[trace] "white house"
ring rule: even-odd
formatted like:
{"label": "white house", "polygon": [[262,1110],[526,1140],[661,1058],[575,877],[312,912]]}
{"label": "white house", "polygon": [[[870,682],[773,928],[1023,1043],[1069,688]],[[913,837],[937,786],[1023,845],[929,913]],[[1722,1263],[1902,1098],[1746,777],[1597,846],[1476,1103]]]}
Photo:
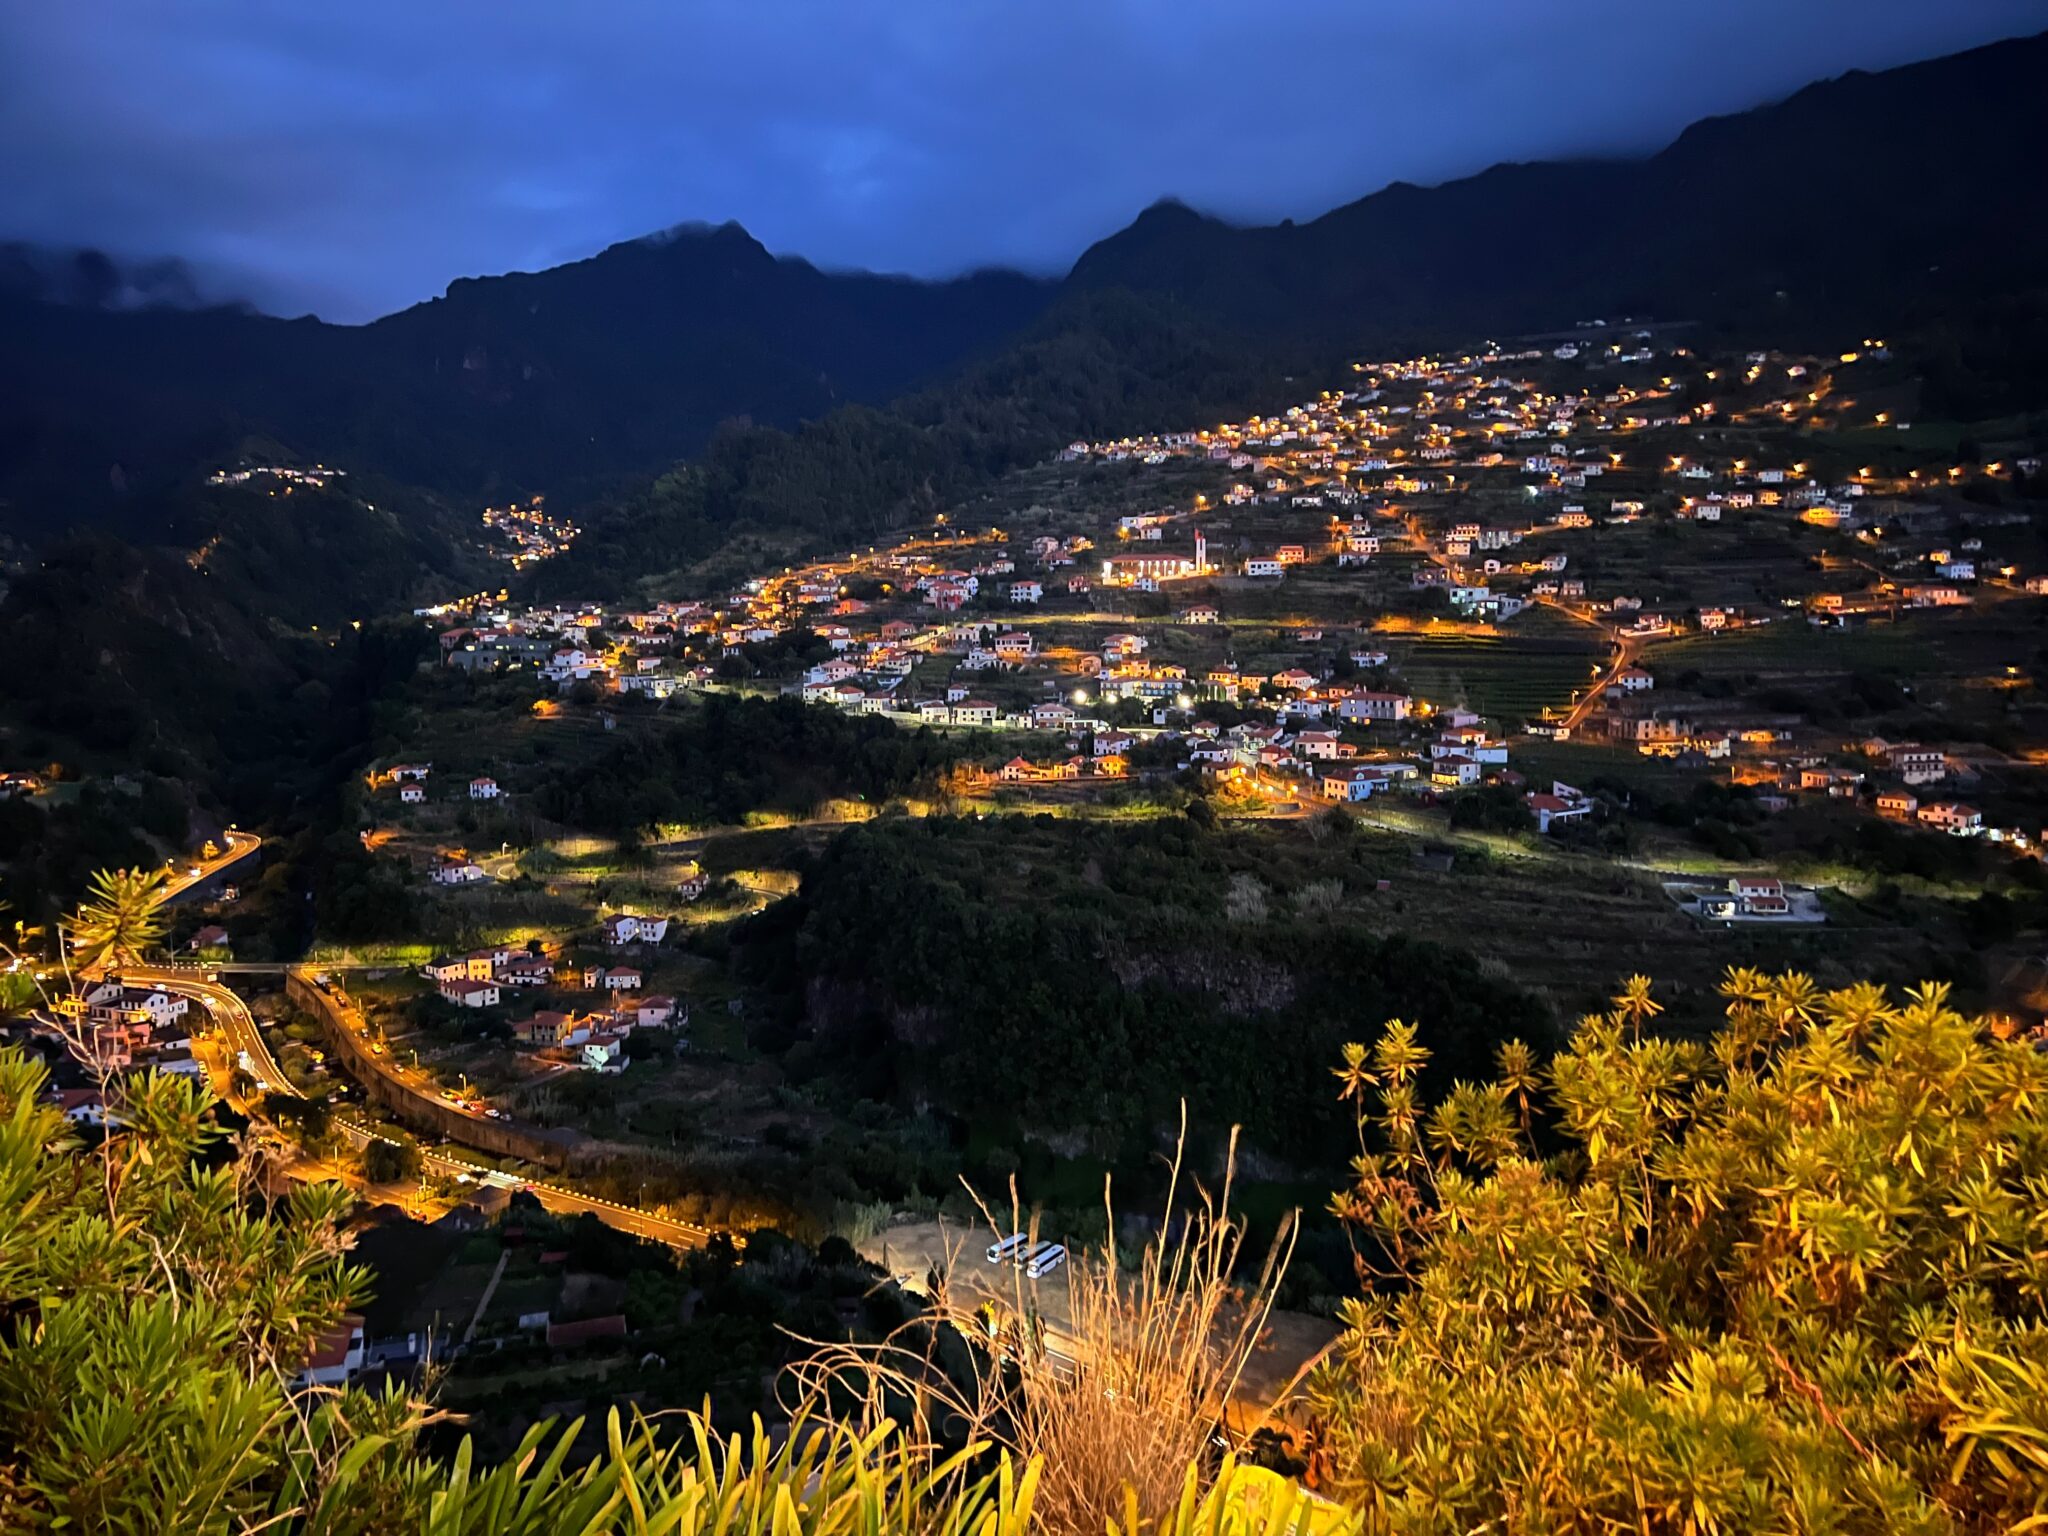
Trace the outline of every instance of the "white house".
{"label": "white house", "polygon": [[451,1003],[468,1008],[483,1008],[497,1006],[500,1000],[501,992],[495,981],[482,981],[464,978],[441,981],[438,986],[439,994]]}
{"label": "white house", "polygon": [[1750,916],[1782,916],[1789,912],[1789,904],[1782,882],[1775,878],[1754,876],[1733,876],[1728,883],[1729,894],[1733,896],[1741,913]]}
{"label": "white house", "polygon": [[1372,690],[1353,690],[1338,701],[1337,709],[1340,717],[1348,721],[1402,721],[1409,717],[1412,701],[1410,695]]}
{"label": "white house", "polygon": [[604,942],[614,948],[635,942],[658,943],[664,938],[669,921],[666,916],[650,917],[627,913],[621,913],[603,919],[601,926]]}
{"label": "white house", "polygon": [[364,1320],[360,1315],[347,1314],[336,1328],[321,1336],[313,1346],[294,1383],[299,1386],[338,1386],[347,1383],[363,1368],[366,1356]]}
{"label": "white house", "polygon": [[1924,785],[1938,783],[1948,775],[1948,765],[1945,753],[1936,748],[1907,743],[1892,747],[1887,754],[1890,764],[1908,785]]}
{"label": "white house", "polygon": [[476,777],[469,782],[469,797],[474,800],[493,800],[500,797],[501,790],[495,779],[488,777]]}
{"label": "white house", "polygon": [[189,998],[158,988],[135,988],[105,981],[86,993],[86,1002],[91,1009],[146,1014],[153,1026],[163,1029],[189,1012]]}
{"label": "white house", "polygon": [[1348,765],[1322,771],[1319,779],[1320,789],[1324,798],[1342,802],[1357,802],[1367,800],[1375,791],[1384,787],[1388,776],[1378,767],[1363,765]]}
{"label": "white house", "polygon": [[1959,836],[1975,835],[1983,830],[1981,812],[1969,805],[1953,802],[1940,802],[1921,806],[1917,813],[1918,820],[1924,825]]}
{"label": "white house", "polygon": [[[1591,813],[1591,802],[1579,797],[1569,797],[1553,792],[1534,792],[1525,796],[1525,802],[1537,820],[1539,834],[1548,835],[1554,826],[1561,822],[1581,818]],[[1563,786],[1554,786],[1554,790]]]}
{"label": "white house", "polygon": [[1458,753],[1434,759],[1431,765],[1430,774],[1432,784],[1442,788],[1463,788],[1479,784],[1482,774],[1481,764],[1470,756]]}
{"label": "white house", "polygon": [[1338,732],[1326,730],[1302,730],[1296,737],[1295,746],[1298,754],[1304,758],[1314,760],[1334,760],[1341,755],[1342,742]]}
{"label": "white house", "polygon": [[506,962],[496,969],[494,977],[502,986],[526,987],[530,988],[546,986],[554,979],[554,965],[544,957],[522,956]]}
{"label": "white house", "polygon": [[674,997],[663,995],[646,995],[631,1006],[631,1012],[635,1023],[640,1027],[650,1028],[671,1026],[686,1018]]}

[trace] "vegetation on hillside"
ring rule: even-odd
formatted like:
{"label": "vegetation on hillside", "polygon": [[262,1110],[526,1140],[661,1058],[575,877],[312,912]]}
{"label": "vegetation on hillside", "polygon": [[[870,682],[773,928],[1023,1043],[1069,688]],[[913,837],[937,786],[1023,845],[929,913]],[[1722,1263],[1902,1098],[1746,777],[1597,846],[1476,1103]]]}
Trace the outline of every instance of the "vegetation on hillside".
{"label": "vegetation on hillside", "polygon": [[[2048,1521],[2048,1055],[2005,1020],[1963,1018],[1934,983],[1895,999],[1869,983],[1823,993],[1807,976],[1730,970],[1724,1024],[1701,1041],[1665,1036],[1650,981],[1637,976],[1554,1051],[1502,1038],[1491,1080],[1437,1081],[1420,1030],[1395,1019],[1296,1099],[1345,1105],[1358,1151],[1330,1213],[1353,1232],[1358,1297],[1342,1305],[1343,1337],[1310,1380],[1310,1476],[1342,1506],[1311,1505],[1279,1477],[1213,1461],[1207,1447],[1279,1289],[1288,1249],[1253,1265],[1225,1183],[1220,1200],[1166,1186],[1166,1221],[1133,1270],[1076,1273],[1069,1335],[1053,1350],[1031,1309],[955,1311],[944,1275],[882,1348],[829,1347],[798,1375],[790,1433],[719,1441],[707,1416],[609,1423],[602,1454],[577,1454],[579,1426],[532,1425],[503,1463],[485,1470],[467,1439],[444,1461],[428,1451],[433,1403],[398,1389],[293,1390],[298,1366],[369,1290],[349,1256],[347,1191],[315,1183],[275,1196],[253,1149],[226,1141],[216,1108],[198,1084],[152,1073],[107,1080],[112,1127],[85,1144],[47,1094],[47,1071],[17,1048],[0,1049],[0,1529],[183,1532],[715,1532],[771,1516],[778,1529],[1111,1532],[1390,1532],[2026,1530]],[[683,1315],[675,1267],[627,1275],[626,1308],[654,1327]],[[73,930],[123,930],[128,881],[109,875]],[[1403,986],[1393,971],[1351,981],[1344,1018],[1382,1013]],[[1155,862],[1196,832],[1173,820],[1143,854]],[[1258,922],[1242,886],[1226,881],[1225,920]],[[715,1253],[685,1269],[714,1290],[731,1265]],[[585,1221],[580,1242],[633,1245]],[[761,1234],[765,1271],[790,1246]]]}
{"label": "vegetation on hillside", "polygon": [[752,422],[729,422],[713,435],[700,456],[589,510],[584,533],[566,556],[536,570],[534,586],[542,595],[578,597],[631,591],[637,581],[701,560],[737,536],[777,533],[819,550],[871,541],[903,525],[925,522],[1020,465],[1041,462],[1067,442],[1248,409],[1283,392],[1288,368],[1314,354],[1248,347],[1225,328],[1191,321],[1160,301],[1113,292],[1074,297],[1062,303],[1007,349],[963,368],[947,381],[883,406],[848,405],[788,429]]}
{"label": "vegetation on hillside", "polygon": [[1509,1032],[1546,1042],[1551,1018],[1542,1001],[1455,946],[1382,933],[1361,894],[1375,883],[1352,848],[1309,844],[1291,870],[1270,844],[1202,830],[1184,816],[1111,823],[1012,816],[877,823],[842,834],[807,873],[800,893],[745,923],[736,936],[742,973],[787,997],[786,1022],[757,1031],[761,1043],[791,1051],[791,1067],[840,1073],[873,1097],[936,1105],[1012,1142],[1025,1131],[1079,1133],[1106,1155],[1150,1145],[1184,1098],[1200,1126],[1240,1124],[1259,1149],[1330,1163],[1343,1156],[1345,1128],[1320,1091],[1324,1065],[1354,1031],[1361,998],[1425,1019],[1450,1074],[1483,1071],[1493,1042]]}
{"label": "vegetation on hillside", "polygon": [[596,759],[562,767],[544,782],[534,796],[540,812],[550,819],[603,835],[628,839],[665,824],[738,824],[753,812],[772,811],[799,816],[814,814],[830,797],[865,798],[877,804],[921,786],[934,787],[940,771],[963,755],[967,738],[929,731],[907,731],[886,720],[811,708],[791,696],[770,700],[711,694],[665,729],[626,734]]}

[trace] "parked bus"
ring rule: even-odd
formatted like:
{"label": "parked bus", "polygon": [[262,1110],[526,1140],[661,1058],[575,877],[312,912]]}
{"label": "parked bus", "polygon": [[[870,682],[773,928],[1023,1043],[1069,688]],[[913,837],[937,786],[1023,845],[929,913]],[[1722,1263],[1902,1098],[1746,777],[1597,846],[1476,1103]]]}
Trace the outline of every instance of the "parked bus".
{"label": "parked bus", "polygon": [[987,1250],[987,1261],[992,1264],[999,1264],[1006,1260],[1015,1259],[1029,1243],[1028,1235],[1021,1233],[1014,1233],[991,1244]]}
{"label": "parked bus", "polygon": [[1036,1247],[1022,1261],[1026,1276],[1034,1280],[1050,1273],[1067,1259],[1067,1251],[1063,1245],[1055,1242],[1043,1242]]}

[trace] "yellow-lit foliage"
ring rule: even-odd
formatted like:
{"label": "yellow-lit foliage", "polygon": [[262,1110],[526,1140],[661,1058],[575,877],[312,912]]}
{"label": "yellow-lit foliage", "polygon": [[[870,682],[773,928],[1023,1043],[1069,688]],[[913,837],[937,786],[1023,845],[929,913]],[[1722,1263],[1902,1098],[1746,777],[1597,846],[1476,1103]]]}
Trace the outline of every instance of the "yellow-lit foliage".
{"label": "yellow-lit foliage", "polygon": [[1940,984],[1892,998],[1871,984],[1825,993],[1804,975],[1732,970],[1723,983],[1727,1019],[1707,1040],[1663,1039],[1650,1031],[1659,1006],[1638,977],[1541,1072],[1522,1047],[1503,1048],[1500,1076],[1423,1105],[1416,1084],[1426,1058],[1411,1027],[1393,1021],[1374,1046],[1349,1046],[1337,1074],[1362,1134],[1354,1178],[1332,1207],[1353,1230],[1366,1299],[1347,1305],[1343,1347],[1311,1383],[1326,1486],[1363,1507],[1370,1528],[1406,1531],[2011,1531],[2048,1520],[2048,1058],[2002,1029],[1959,1015]]}
{"label": "yellow-lit foliage", "polygon": [[[1111,1248],[1079,1255],[1059,1272],[1067,1302],[1061,1327],[1049,1329],[1019,1271],[1002,1302],[942,1277],[931,1309],[879,1344],[855,1343],[822,1348],[792,1379],[804,1401],[836,1401],[847,1414],[871,1420],[895,1413],[933,1442],[984,1441],[1038,1471],[1035,1525],[1049,1536],[1093,1536],[1108,1526],[1133,1532],[1164,1529],[1235,1475],[1212,1454],[1227,1422],[1245,1432],[1263,1417],[1238,1399],[1244,1375],[1257,1348],[1291,1249],[1291,1225],[1256,1266],[1244,1248],[1245,1225],[1230,1209],[1234,1135],[1221,1191],[1187,1190],[1181,1158],[1174,1158],[1165,1204],[1178,1217],[1127,1264]],[[1313,1505],[1292,1485],[1260,1473],[1271,1495],[1333,1530],[1354,1528],[1345,1511]],[[1017,1208],[1014,1189],[1007,1224],[989,1219],[990,1230],[1037,1233]],[[1105,1231],[1118,1230],[1105,1182]]]}

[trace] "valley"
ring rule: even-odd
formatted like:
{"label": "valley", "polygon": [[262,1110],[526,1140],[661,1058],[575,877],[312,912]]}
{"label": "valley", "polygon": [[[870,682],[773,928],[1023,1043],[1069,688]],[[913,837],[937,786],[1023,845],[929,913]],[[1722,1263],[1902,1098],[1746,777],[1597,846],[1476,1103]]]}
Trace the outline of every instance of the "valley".
{"label": "valley", "polygon": [[[2015,421],[1961,459],[1884,421],[1914,387],[1880,341],[1832,353],[1703,351],[1686,331],[1598,325],[1539,346],[1351,364],[1315,396],[1232,423],[1072,444],[876,545],[625,605],[458,597],[421,606],[426,662],[380,712],[383,749],[342,800],[352,855],[334,868],[310,954],[363,1009],[362,1028],[436,1099],[581,1135],[586,1188],[693,1220],[731,1203],[799,1228],[873,1205],[944,1199],[945,1169],[988,1177],[978,1125],[1043,1149],[1031,1198],[1051,1201],[1091,1157],[1136,1176],[1141,1146],[1186,1098],[1205,1124],[1240,1123],[1279,1185],[1309,1176],[1337,1147],[1296,1112],[1366,995],[1476,1071],[1507,1015],[1540,1042],[1639,967],[1672,986],[1673,1025],[1704,1020],[1728,967],[1805,968],[1824,978],[1946,976],[1966,998],[2031,1024],[2044,998],[2028,940],[2043,892],[2040,658],[2017,637],[2048,623],[2037,426]],[[182,913],[173,940],[213,964],[271,942],[222,906]],[[555,555],[509,545],[538,574]]]}

